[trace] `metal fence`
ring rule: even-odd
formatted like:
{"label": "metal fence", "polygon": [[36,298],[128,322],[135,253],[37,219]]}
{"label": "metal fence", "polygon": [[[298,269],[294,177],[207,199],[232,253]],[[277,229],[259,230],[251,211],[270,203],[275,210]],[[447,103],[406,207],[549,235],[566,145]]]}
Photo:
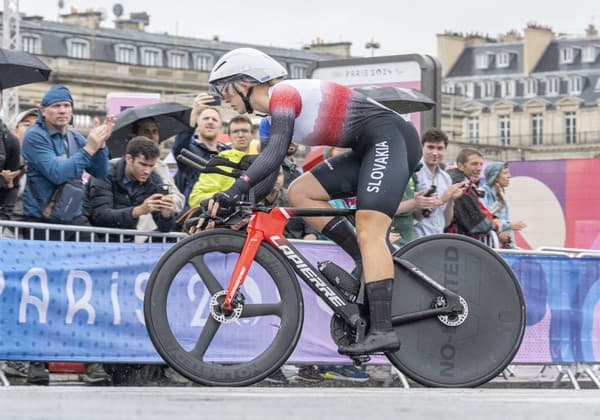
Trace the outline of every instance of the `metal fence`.
{"label": "metal fence", "polygon": [[65,241],[65,232],[75,232],[75,242],[81,242],[81,233],[86,233],[90,235],[90,242],[131,242],[132,240],[136,242],[144,242],[148,241],[165,243],[168,242],[176,242],[188,236],[186,233],[172,232],[165,233],[156,231],[142,231],[126,229],[104,228],[99,227],[67,225],[40,223],[0,220],[0,239],[6,238],[15,239],[34,240],[37,233],[42,232],[46,241],[50,241],[50,232],[59,232],[59,241]]}

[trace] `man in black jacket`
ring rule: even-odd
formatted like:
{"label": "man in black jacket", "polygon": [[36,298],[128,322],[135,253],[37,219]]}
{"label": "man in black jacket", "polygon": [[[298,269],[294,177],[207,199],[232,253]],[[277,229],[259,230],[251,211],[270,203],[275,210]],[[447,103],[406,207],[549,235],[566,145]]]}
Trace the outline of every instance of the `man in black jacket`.
{"label": "man in black jacket", "polygon": [[20,165],[20,146],[19,141],[10,131],[0,119],[0,220],[7,220],[11,218],[12,212],[17,198],[18,190],[18,177],[22,175],[24,171]]}
{"label": "man in black jacket", "polygon": [[92,178],[90,188],[90,218],[93,225],[97,226],[127,229],[136,229],[140,215],[151,214],[160,232],[167,232],[173,230],[175,226],[175,205],[172,195],[160,190],[163,181],[158,174],[151,172],[159,157],[159,150],[157,145],[149,139],[141,136],[133,139],[128,143],[125,157],[116,161],[112,161],[108,176],[105,180]]}
{"label": "man in black jacket", "polygon": [[480,201],[478,187],[479,179],[483,166],[483,156],[478,150],[469,148],[464,148],[459,153],[456,160],[457,167],[447,171],[451,178],[453,183],[463,182],[467,185],[462,196],[456,199],[454,205],[454,218],[452,223],[447,230],[451,232],[465,235],[474,236],[485,234],[494,229],[495,225],[491,216]]}

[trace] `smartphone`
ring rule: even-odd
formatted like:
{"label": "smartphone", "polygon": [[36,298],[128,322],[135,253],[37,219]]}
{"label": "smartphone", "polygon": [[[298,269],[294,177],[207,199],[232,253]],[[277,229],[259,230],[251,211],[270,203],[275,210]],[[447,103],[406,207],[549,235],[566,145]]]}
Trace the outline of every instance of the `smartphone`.
{"label": "smartphone", "polygon": [[23,165],[21,165],[14,170],[17,171],[21,170],[25,168],[25,167],[24,163]]}
{"label": "smartphone", "polygon": [[214,95],[213,94],[213,99],[215,99],[211,102],[207,103],[207,105],[212,106],[217,106],[221,105],[221,100],[220,96]]}
{"label": "smartphone", "polygon": [[163,195],[168,195],[170,192],[170,185],[168,184],[160,184],[158,187],[158,193],[162,194]]}

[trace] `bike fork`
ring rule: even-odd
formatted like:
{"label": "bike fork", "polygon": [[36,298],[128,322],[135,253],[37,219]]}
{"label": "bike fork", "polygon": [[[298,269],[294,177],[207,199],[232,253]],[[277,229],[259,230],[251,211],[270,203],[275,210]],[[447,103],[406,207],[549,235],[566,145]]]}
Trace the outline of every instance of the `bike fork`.
{"label": "bike fork", "polygon": [[233,310],[232,302],[244,282],[249,270],[261,244],[264,238],[263,232],[249,228],[248,229],[248,235],[232,274],[224,301],[221,307],[223,311],[230,312]]}

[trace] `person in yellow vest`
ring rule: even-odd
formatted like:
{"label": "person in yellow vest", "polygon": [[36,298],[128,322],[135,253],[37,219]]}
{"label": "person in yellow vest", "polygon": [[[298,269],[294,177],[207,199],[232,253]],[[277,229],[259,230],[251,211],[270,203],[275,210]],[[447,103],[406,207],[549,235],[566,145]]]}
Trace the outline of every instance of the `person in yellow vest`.
{"label": "person in yellow vest", "polygon": [[[229,132],[232,149],[220,152],[218,156],[226,158],[235,163],[237,163],[246,155],[250,153],[252,137],[252,124],[250,119],[242,114],[231,119],[229,126]],[[215,193],[227,190],[233,185],[235,178],[220,174],[212,173],[201,173],[193,188],[188,200],[189,207],[194,207],[200,204],[204,199],[211,198]],[[233,169],[225,166],[219,166],[219,168],[230,173]]]}

